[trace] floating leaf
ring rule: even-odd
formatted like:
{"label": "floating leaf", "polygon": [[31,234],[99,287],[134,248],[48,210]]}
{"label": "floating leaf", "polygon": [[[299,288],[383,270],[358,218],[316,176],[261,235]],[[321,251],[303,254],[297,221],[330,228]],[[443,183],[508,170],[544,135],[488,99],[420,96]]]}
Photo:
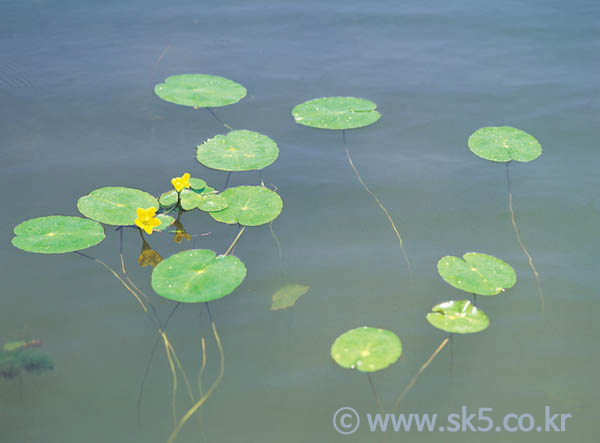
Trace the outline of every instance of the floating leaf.
{"label": "floating leaf", "polygon": [[93,191],[88,195],[80,198],[77,203],[77,207],[80,212],[87,217],[92,219],[109,225],[124,226],[133,225],[137,217],[136,211],[138,207],[146,209],[152,207],[159,209],[159,204],[155,197],[143,191],[136,189],[124,187],[103,187]]}
{"label": "floating leaf", "polygon": [[196,208],[198,204],[199,200],[199,194],[193,191],[185,189],[180,193],[180,203],[182,210],[188,211]]}
{"label": "floating leaf", "polygon": [[197,192],[202,192],[207,186],[207,184],[205,180],[197,178],[191,178],[190,181],[190,185],[191,189]]}
{"label": "floating leaf", "polygon": [[233,81],[223,77],[211,75],[199,74],[185,74],[183,75],[176,75],[168,77],[165,82],[156,85],[154,91],[156,95],[165,101],[181,105],[198,108],[205,107],[220,107],[232,104],[237,102],[246,96],[246,89],[241,85]]}
{"label": "floating leaf", "polygon": [[163,231],[165,230],[175,222],[175,221],[174,217],[164,214],[160,214],[155,217],[162,222],[161,223],[160,225],[154,228],[154,231]]}
{"label": "floating leaf", "polygon": [[402,344],[397,335],[390,331],[365,326],[347,331],[338,337],[333,344],[331,348],[331,355],[335,362],[342,367],[347,368],[356,369],[362,372],[374,372],[386,368],[395,362],[400,356],[402,352]]}
{"label": "floating leaf", "polygon": [[276,218],[281,212],[283,206],[283,202],[277,193],[261,186],[241,186],[237,187],[229,188],[220,194],[226,199],[229,205],[226,209],[216,212],[211,212],[210,215],[217,221],[229,224],[233,224],[238,223],[245,226],[256,226],[268,223]]}
{"label": "floating leaf", "polygon": [[217,256],[213,251],[199,249],[185,251],[175,254],[164,260],[153,270],[151,284],[157,294],[165,298],[186,303],[206,302],[221,298],[233,292],[244,280],[246,273],[246,266],[235,256]]}
{"label": "floating leaf", "polygon": [[159,202],[162,208],[171,208],[175,206],[177,204],[178,200],[178,194],[175,190],[171,190],[164,193],[159,197]]}
{"label": "floating leaf", "polygon": [[217,194],[208,194],[204,195],[201,195],[198,201],[197,207],[201,210],[207,212],[212,212],[221,211],[229,206],[228,200],[221,195]]}
{"label": "floating leaf", "polygon": [[102,226],[94,221],[80,217],[64,216],[47,216],[28,220],[18,225],[13,229],[16,236],[12,239],[12,244],[19,249],[30,252],[48,254],[73,252],[91,247],[101,242],[105,237]]}
{"label": "floating leaf", "polygon": [[298,299],[305,294],[310,290],[310,286],[306,285],[298,284],[290,284],[284,286],[280,288],[273,294],[272,299],[272,303],[271,310],[279,310],[288,308],[294,306]]}
{"label": "floating leaf", "polygon": [[459,301],[448,301],[437,305],[432,308],[432,312],[427,314],[426,318],[430,324],[437,328],[450,333],[466,334],[467,333],[475,333],[486,329],[489,325],[489,320],[486,314],[475,306],[469,300],[461,300]]}
{"label": "floating leaf", "polygon": [[292,109],[292,114],[296,122],[303,125],[311,127],[336,130],[349,129],[368,126],[380,119],[381,115],[376,109],[376,104],[371,101],[359,98],[349,97],[326,97],[310,100],[298,105]]}
{"label": "floating leaf", "polygon": [[493,256],[479,253],[468,253],[463,255],[464,260],[458,257],[452,256],[446,256],[441,258],[438,263],[438,271],[440,275],[447,283],[456,288],[467,292],[482,295],[495,295],[503,291],[512,287],[516,282],[516,275],[514,269],[505,262]]}
{"label": "floating leaf", "polygon": [[523,162],[528,162],[534,160],[540,156],[542,152],[542,147],[536,138],[529,134],[517,128],[504,126],[500,127],[483,127],[474,132],[468,139],[468,145],[471,151],[476,155],[485,159],[497,162],[508,162],[512,160]]}
{"label": "floating leaf", "polygon": [[235,130],[223,135],[218,135],[213,138],[207,140],[197,147],[196,158],[200,163],[209,168],[225,171],[241,171],[258,170],[270,165],[277,159],[279,150],[275,142],[270,138],[257,132],[246,130]]}

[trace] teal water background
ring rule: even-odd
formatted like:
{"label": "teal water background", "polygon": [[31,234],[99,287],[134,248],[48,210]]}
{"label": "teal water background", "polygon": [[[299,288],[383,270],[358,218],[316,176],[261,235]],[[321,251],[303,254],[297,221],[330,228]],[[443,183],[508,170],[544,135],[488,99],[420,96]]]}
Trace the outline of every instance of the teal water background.
{"label": "teal water background", "polygon": [[[463,295],[440,280],[434,265],[441,256],[476,251],[496,255],[515,266],[519,283],[508,293],[478,300],[491,319],[491,328],[478,335],[459,337],[434,362],[402,404],[402,412],[446,414],[492,406],[495,421],[508,413],[529,413],[541,421],[546,404],[555,412],[572,413],[565,433],[412,433],[389,436],[391,441],[565,442],[594,440],[598,409],[598,354],[600,183],[598,167],[600,4],[592,1],[420,2],[263,1],[183,2],[4,1],[0,1],[0,173],[4,206],[1,239],[0,338],[40,338],[57,365],[53,373],[0,384],[0,442],[164,442],[170,430],[170,374],[163,350],[156,355],[144,393],[141,427],[136,420],[136,400],[140,382],[156,333],[131,296],[100,266],[75,255],[43,256],[24,253],[10,246],[13,226],[26,219],[47,214],[77,215],[76,200],[98,186],[117,185],[137,187],[158,194],[169,188],[170,178],[187,171],[221,188],[226,174],[205,169],[195,161],[194,146],[225,130],[206,112],[168,104],[153,95],[153,86],[171,74],[199,72],[222,75],[246,85],[249,95],[239,103],[216,111],[233,127],[260,131],[278,141],[280,160],[263,171],[264,183],[276,185],[285,202],[284,213],[272,224],[282,246],[284,272],[269,227],[248,229],[235,252],[248,264],[248,278],[234,294],[211,305],[225,348],[225,378],[209,402],[181,433],[178,442],[348,442],[381,441],[363,426],[354,436],[339,436],[332,427],[332,415],[341,406],[352,406],[362,414],[378,412],[365,375],[335,367],[328,350],[337,334],[364,324],[393,330],[403,339],[404,353],[397,364],[373,377],[383,401],[388,407],[444,336],[425,321],[424,315],[437,303]],[[364,178],[398,223],[413,270],[412,283],[392,231],[378,207],[357,182],[345,158],[341,134],[297,126],[290,115],[291,107],[310,98],[348,94],[375,100],[383,116],[375,125],[348,133],[349,149]],[[467,151],[466,138],[481,125],[516,125],[537,137],[545,151],[534,163],[511,165],[514,204],[521,233],[541,275],[547,309],[541,315],[535,280],[511,230],[503,165],[481,160]],[[218,358],[206,316],[198,306],[183,306],[168,326],[177,352],[194,381],[201,363],[200,339],[207,336],[209,353],[204,387],[218,374]],[[200,214],[185,214],[182,221],[190,233],[212,232],[183,245],[224,251],[236,232]],[[269,312],[272,293],[288,281],[311,285],[311,289],[290,312]],[[137,267],[139,236],[125,232],[125,253],[131,277],[149,294],[150,269]],[[107,240],[88,252],[118,267],[118,234],[107,226]],[[151,244],[165,257],[181,249],[167,236],[151,236]],[[256,173],[234,174],[231,185],[258,183]],[[164,319],[173,305],[152,297]],[[188,403],[179,396],[180,414]]]}

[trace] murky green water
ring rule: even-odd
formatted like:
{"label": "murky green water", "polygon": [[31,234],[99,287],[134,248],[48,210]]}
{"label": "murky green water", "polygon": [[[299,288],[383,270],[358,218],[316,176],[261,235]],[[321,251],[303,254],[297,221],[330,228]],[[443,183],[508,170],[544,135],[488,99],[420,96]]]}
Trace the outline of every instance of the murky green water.
{"label": "murky green water", "polygon": [[[286,207],[273,226],[282,246],[285,272],[267,226],[246,231],[236,252],[248,265],[248,278],[234,294],[211,305],[225,348],[225,378],[211,399],[180,435],[179,442],[381,441],[363,425],[354,436],[339,436],[332,427],[332,415],[341,406],[352,406],[362,414],[378,412],[365,375],[335,367],[328,350],[338,333],[365,324],[391,329],[402,338],[405,352],[398,363],[373,378],[388,407],[444,336],[423,319],[433,304],[462,295],[439,279],[434,265],[441,256],[474,250],[499,256],[515,266],[519,281],[507,294],[478,301],[493,323],[484,333],[457,338],[433,363],[403,403],[403,412],[445,414],[492,406],[495,420],[510,412],[543,418],[546,404],[555,412],[572,413],[565,433],[410,433],[410,441],[592,441],[597,412],[598,266],[596,262],[600,216],[597,133],[600,7],[591,1],[474,2],[239,2],[169,4],[162,2],[0,2],[1,180],[4,198],[0,338],[40,338],[57,366],[50,375],[0,383],[0,441],[5,442],[164,442],[170,430],[170,375],[163,351],[154,359],[144,396],[141,427],[136,420],[136,402],[141,376],[157,335],[131,296],[101,267],[74,254],[47,257],[24,253],[11,247],[12,227],[24,219],[47,214],[77,215],[75,200],[102,185],[135,186],[157,194],[168,188],[170,178],[186,170],[222,187],[226,175],[204,169],[194,160],[194,145],[224,130],[208,113],[166,104],[152,94],[154,84],[174,73],[199,72],[223,75],[245,84],[249,97],[218,112],[231,126],[261,131],[278,141],[281,158],[263,174],[266,183],[277,185]],[[376,125],[348,133],[349,148],[363,176],[396,219],[413,267],[412,284],[389,224],[357,182],[346,160],[340,134],[297,126],[289,114],[293,105],[324,95],[354,95],[375,100],[384,116]],[[514,237],[509,218],[503,165],[479,160],[466,149],[466,138],[478,127],[499,124],[515,125],[537,136],[545,151],[534,163],[511,166],[515,210],[522,235],[540,272],[546,300],[545,316],[540,315],[535,281]],[[201,363],[200,338],[208,338],[208,366],[204,374],[205,386],[218,375],[218,356],[207,318],[197,306],[184,306],[172,318],[168,329],[183,363],[195,380]],[[206,216],[186,214],[182,220],[191,233],[213,232],[184,244],[223,252],[235,234],[234,227],[219,226]],[[292,311],[269,312],[271,294],[286,282],[300,282],[313,287]],[[137,267],[139,236],[127,230],[124,248],[131,277],[148,293],[150,270]],[[118,234],[107,228],[108,239],[89,252],[118,267]],[[151,243],[165,257],[180,249],[168,236],[154,236]],[[257,173],[234,175],[232,185],[257,183]],[[154,297],[161,315],[165,318],[172,305]],[[183,394],[178,400],[181,413],[187,404]],[[407,437],[391,434],[391,442]]]}

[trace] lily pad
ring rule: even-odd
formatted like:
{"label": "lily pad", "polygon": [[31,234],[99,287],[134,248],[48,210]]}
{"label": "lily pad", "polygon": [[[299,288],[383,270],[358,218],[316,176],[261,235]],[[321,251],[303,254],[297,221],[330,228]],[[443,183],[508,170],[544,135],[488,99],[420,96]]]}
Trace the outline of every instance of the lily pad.
{"label": "lily pad", "polygon": [[210,215],[217,221],[229,224],[234,224],[238,223],[245,226],[256,226],[268,223],[275,219],[281,212],[283,203],[279,195],[275,192],[261,186],[241,186],[237,187],[229,188],[220,194],[226,199],[229,205],[226,209],[216,212],[211,212]]}
{"label": "lily pad", "polygon": [[397,335],[390,331],[377,328],[367,327],[366,326],[347,331],[338,337],[334,342],[331,348],[331,355],[335,362],[342,367],[347,368],[356,369],[362,372],[374,372],[385,368],[396,362],[402,352],[402,344]]}
{"label": "lily pad", "polygon": [[154,228],[154,231],[163,231],[165,230],[175,222],[175,218],[169,215],[164,214],[160,214],[155,217],[162,222],[161,223],[160,225]]}
{"label": "lily pad", "polygon": [[429,323],[435,327],[446,332],[459,334],[474,333],[484,330],[489,326],[489,320],[486,314],[481,310],[476,307],[468,300],[461,300],[459,301],[448,301],[437,305],[432,308],[432,312],[427,314],[426,318]]}
{"label": "lily pad", "polygon": [[47,216],[31,219],[23,222],[14,228],[15,236],[12,240],[12,244],[19,249],[30,252],[46,254],[68,253],[85,249],[100,243],[105,237],[102,226],[95,221],[80,217],[66,216]]}
{"label": "lily pad", "polygon": [[284,286],[280,288],[273,294],[272,299],[272,303],[271,310],[279,310],[288,308],[294,306],[298,299],[305,294],[310,290],[310,286],[301,284],[290,284]]}
{"label": "lily pad", "polygon": [[191,189],[197,192],[202,192],[207,186],[207,184],[205,180],[197,178],[190,178],[190,185]]}
{"label": "lily pad", "polygon": [[376,109],[376,104],[371,101],[359,98],[351,97],[325,97],[311,100],[298,105],[293,108],[292,114],[296,122],[306,126],[325,129],[339,130],[363,127],[370,125],[378,120],[382,116]]}
{"label": "lily pad", "polygon": [[471,151],[476,155],[485,159],[497,162],[508,162],[512,160],[523,162],[528,162],[534,160],[540,156],[542,152],[542,147],[536,138],[522,130],[512,127],[503,126],[499,127],[483,127],[474,132],[468,139],[468,145]]}
{"label": "lily pad", "polygon": [[221,298],[233,292],[242,282],[246,275],[246,266],[235,256],[217,256],[214,251],[203,249],[184,251],[173,255],[159,263],[153,271],[152,275],[151,284],[157,294],[168,299],[188,303],[207,302]]}
{"label": "lily pad", "polygon": [[218,135],[213,138],[207,140],[197,147],[196,158],[200,163],[209,168],[225,171],[241,171],[258,170],[270,165],[277,159],[279,151],[276,143],[269,137],[254,131],[244,130],[235,130],[223,135]]}
{"label": "lily pad", "polygon": [[157,96],[166,101],[177,104],[196,108],[207,107],[220,107],[232,104],[237,102],[246,96],[247,91],[243,86],[233,81],[223,77],[211,75],[199,74],[185,74],[183,75],[176,75],[168,77],[165,82],[156,85],[154,91]]}
{"label": "lily pad", "polygon": [[171,190],[164,193],[159,197],[159,201],[160,205],[164,208],[170,208],[176,205],[178,201],[178,194],[175,190]]}
{"label": "lily pad", "polygon": [[199,194],[193,191],[187,189],[183,189],[180,195],[180,205],[183,210],[188,211],[196,208],[198,204],[199,200]]}
{"label": "lily pad", "polygon": [[133,225],[137,217],[136,211],[138,207],[146,209],[152,207],[159,209],[159,204],[155,197],[143,191],[136,189],[124,187],[103,187],[93,191],[88,195],[80,198],[77,203],[77,207],[80,212],[87,217],[92,219],[109,225],[124,226]]}
{"label": "lily pad", "polygon": [[221,211],[227,208],[229,204],[226,198],[221,195],[217,194],[211,194],[209,193],[205,195],[204,194],[200,195],[197,205],[198,209],[207,212],[212,212]]}
{"label": "lily pad", "polygon": [[479,253],[472,253],[463,254],[464,260],[458,257],[452,256],[446,256],[441,258],[438,263],[438,271],[440,275],[447,283],[456,288],[467,292],[482,295],[495,295],[512,287],[516,282],[516,275],[514,269],[504,261],[493,256]]}

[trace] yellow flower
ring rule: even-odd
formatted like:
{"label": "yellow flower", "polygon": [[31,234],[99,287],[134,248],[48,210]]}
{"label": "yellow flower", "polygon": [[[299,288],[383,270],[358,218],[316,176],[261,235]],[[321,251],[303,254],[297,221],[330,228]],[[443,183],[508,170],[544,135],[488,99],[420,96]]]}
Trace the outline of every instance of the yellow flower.
{"label": "yellow flower", "polygon": [[152,234],[154,228],[160,225],[161,221],[155,217],[156,209],[157,208],[151,207],[147,209],[137,208],[137,218],[134,223],[140,228],[144,230],[148,235]]}
{"label": "yellow flower", "polygon": [[174,188],[178,193],[180,192],[185,188],[190,188],[190,175],[189,173],[185,173],[180,177],[178,177],[172,178],[171,182]]}

